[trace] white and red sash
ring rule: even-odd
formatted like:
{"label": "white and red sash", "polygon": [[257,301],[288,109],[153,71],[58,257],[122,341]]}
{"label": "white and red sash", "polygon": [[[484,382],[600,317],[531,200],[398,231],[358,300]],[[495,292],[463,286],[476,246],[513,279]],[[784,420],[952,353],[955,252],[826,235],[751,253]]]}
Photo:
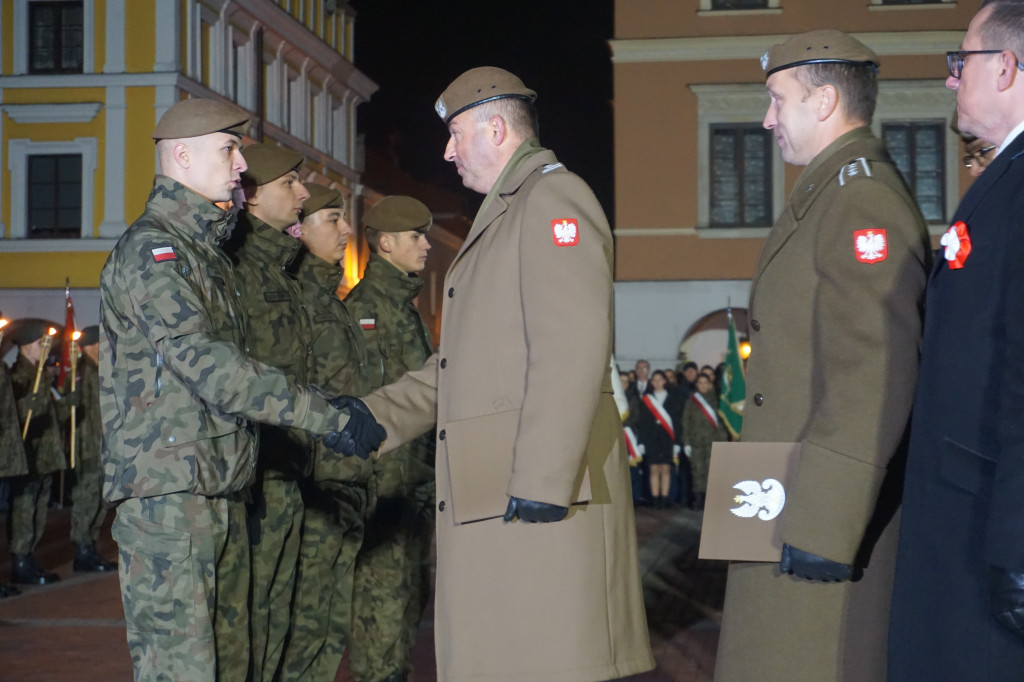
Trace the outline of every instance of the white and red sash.
{"label": "white and red sash", "polygon": [[627,449],[629,461],[632,463],[639,463],[642,459],[641,447],[638,442],[635,434],[632,428],[627,425],[624,429],[624,433]]}
{"label": "white and red sash", "polygon": [[717,428],[718,424],[718,416],[716,412],[699,391],[692,394],[691,398],[698,406],[712,425]]}
{"label": "white and red sash", "polygon": [[660,402],[655,398],[653,394],[647,394],[642,397],[644,403],[664,430],[665,430],[673,441],[675,440],[674,429],[671,418]]}

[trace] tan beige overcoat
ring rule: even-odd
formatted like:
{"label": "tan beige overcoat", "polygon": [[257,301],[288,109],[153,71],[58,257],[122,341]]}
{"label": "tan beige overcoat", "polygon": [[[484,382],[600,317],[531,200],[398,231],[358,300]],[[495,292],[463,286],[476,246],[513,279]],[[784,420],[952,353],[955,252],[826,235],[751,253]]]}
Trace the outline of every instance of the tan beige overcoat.
{"label": "tan beige overcoat", "polygon": [[[531,139],[521,145],[487,199],[445,279],[445,303],[439,349],[423,368],[368,396],[365,402],[389,432],[385,452],[437,423],[437,574],[435,624],[438,679],[446,681],[569,682],[617,678],[653,668],[638,571],[635,533],[625,449],[609,376],[612,323],[612,239],[605,217],[589,187]],[[509,495],[568,506],[573,500],[590,498],[590,502],[573,505],[566,521],[548,524],[505,523],[500,517]]]}
{"label": "tan beige overcoat", "polygon": [[921,305],[931,254],[923,219],[884,147],[868,128],[858,128],[840,137],[818,155],[797,180],[788,203],[765,243],[752,281],[749,312],[752,352],[748,365],[746,405],[741,439],[750,442],[801,442],[801,460],[782,515],[782,540],[794,547],[843,563],[865,566],[863,581],[838,584],[814,583],[780,573],[776,563],[735,563],[730,565],[715,682],[885,682],[886,639],[898,523],[887,523],[900,499],[899,463],[893,461],[905,434],[915,385],[921,332]]}

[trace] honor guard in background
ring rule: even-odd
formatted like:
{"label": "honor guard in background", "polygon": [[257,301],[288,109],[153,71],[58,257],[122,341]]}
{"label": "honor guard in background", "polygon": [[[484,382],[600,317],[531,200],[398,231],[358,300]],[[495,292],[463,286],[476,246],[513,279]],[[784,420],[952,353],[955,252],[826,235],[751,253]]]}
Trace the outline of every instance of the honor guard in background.
{"label": "honor guard in background", "polygon": [[[362,541],[368,484],[374,470],[371,460],[353,457],[340,460],[318,443],[315,450],[314,479],[301,482],[305,512],[291,630],[283,659],[281,680],[301,682],[333,682],[351,635],[354,565]],[[303,205],[303,221],[296,234],[305,248],[300,256],[299,275],[305,305],[311,324],[310,380],[332,393],[363,396],[368,390],[367,353],[361,330],[337,294],[344,272],[341,266],[352,230],[344,217],[345,203],[340,191],[309,183],[310,196]]]}
{"label": "honor guard in background", "polygon": [[[248,319],[247,353],[256,360],[279,368],[290,382],[309,384],[309,326],[295,275],[300,243],[283,231],[299,221],[303,202],[310,196],[297,175],[304,158],[300,153],[270,144],[250,144],[241,151],[248,168],[240,175],[246,203],[226,249],[235,264],[235,275],[239,285],[241,306]],[[253,681],[274,680],[289,630],[303,512],[299,481],[312,473],[312,440],[304,430],[265,424],[259,426],[259,460],[257,478],[247,507],[252,577],[251,614]]]}
{"label": "honor guard in background", "polygon": [[922,297],[931,254],[924,220],[885,147],[870,129],[877,93],[878,56],[858,40],[837,31],[812,31],[771,47],[762,59],[770,101],[763,124],[776,138],[784,162],[805,168],[796,181],[787,204],[764,244],[752,279],[749,309],[752,352],[747,371],[747,400],[741,437],[744,442],[800,442],[800,459],[781,520],[782,563],[736,563],[730,564],[715,678],[717,682],[793,682],[878,682],[885,679],[885,647],[897,524],[889,520],[899,502],[899,473],[918,359]]}
{"label": "honor guard in background", "polygon": [[[28,471],[21,434],[17,403],[11,385],[9,370],[4,362],[0,359],[0,483],[4,479],[11,479],[10,483],[15,483],[14,478],[27,475]],[[21,591],[9,584],[0,583],[0,598],[19,595]],[[0,327],[0,336],[4,328]]]}
{"label": "honor guard in background", "polygon": [[103,472],[100,451],[102,420],[100,415],[98,374],[99,330],[97,324],[83,329],[78,342],[82,355],[77,364],[77,385],[75,392],[80,394],[78,407],[76,411],[74,482],[71,494],[72,500],[70,537],[75,549],[73,568],[76,572],[103,572],[116,570],[116,564],[105,560],[98,552],[97,545],[107,513],[102,497]]}
{"label": "honor guard in background", "polygon": [[1017,0],[986,0],[973,18],[958,50],[947,53],[947,88],[956,91],[958,128],[998,146],[992,159],[966,192],[941,239],[940,257],[928,281],[920,373],[914,401],[890,631],[888,681],[893,682],[984,680],[988,682],[1016,682],[1024,677],[1024,498],[1024,311],[1024,95],[1024,4]]}
{"label": "honor guard in background", "polygon": [[[376,461],[364,542],[357,559],[353,634],[348,666],[356,682],[402,682],[412,668],[411,656],[430,589],[430,550],[433,537],[434,473],[434,434],[425,434]],[[426,234],[433,222],[429,208],[410,196],[392,196],[383,199],[364,214],[366,242],[371,253],[362,279],[345,298],[345,304],[359,322],[368,343],[371,388],[378,388],[399,379],[407,370],[421,369],[434,350],[429,331],[414,303],[424,283],[416,274],[424,269],[430,245]]]}
{"label": "honor guard in background", "polygon": [[[59,580],[59,575],[38,567],[33,553],[45,529],[52,488],[53,475],[65,469],[66,465],[61,426],[69,416],[69,409],[78,397],[56,399],[52,387],[56,374],[56,366],[42,355],[43,339],[52,325],[47,321],[30,319],[14,323],[9,338],[18,348],[18,355],[11,372],[11,382],[19,413],[19,436],[25,434],[23,442],[29,473],[12,481],[12,500],[8,533],[12,561],[11,583],[43,585]],[[40,362],[43,366],[37,390],[33,391]]]}
{"label": "honor guard in background", "polygon": [[538,143],[534,92],[511,72],[484,66],[461,74],[443,93],[434,107],[451,134],[443,157],[454,164],[465,186],[486,196],[463,245],[447,273],[440,345],[424,366],[366,397],[366,404],[392,434],[385,446],[387,452],[436,426],[437,559],[435,641],[439,680],[584,682],[631,675],[653,668],[636,556],[636,538],[622,429],[611,382],[612,288],[612,236],[605,217],[590,188]]}
{"label": "honor guard in background", "polygon": [[100,390],[103,431],[104,499],[118,506],[112,533],[119,546],[119,571],[129,647],[137,680],[246,680],[249,668],[249,545],[244,504],[257,472],[256,422],[301,428],[320,436],[332,451],[368,455],[384,437],[380,428],[344,398],[330,400],[316,391],[289,381],[282,371],[248,357],[249,325],[239,301],[241,290],[230,262],[218,246],[234,227],[235,214],[216,205],[229,200],[247,166],[239,150],[248,115],[233,106],[212,100],[188,99],[173,105],[159,120],[153,134],[161,167],[144,212],[119,240],[101,272]]}

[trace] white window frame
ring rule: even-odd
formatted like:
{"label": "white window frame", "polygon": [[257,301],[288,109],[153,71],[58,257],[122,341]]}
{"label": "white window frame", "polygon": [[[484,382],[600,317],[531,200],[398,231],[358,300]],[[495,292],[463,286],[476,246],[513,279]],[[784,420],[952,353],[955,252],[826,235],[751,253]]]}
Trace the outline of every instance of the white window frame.
{"label": "white window frame", "polygon": [[[56,2],[61,0],[14,0],[13,37],[14,59],[13,75],[29,75],[29,15],[28,6],[30,2]],[[95,73],[94,54],[95,50],[94,41],[94,17],[95,11],[94,0],[82,0],[83,8],[83,74]],[[55,77],[68,77],[76,74],[54,74]]]}
{"label": "white window frame", "polygon": [[[14,239],[28,239],[27,198],[27,177],[28,157],[34,155],[47,155],[76,154],[81,156],[82,162],[81,206],[82,216],[81,238],[93,238],[95,172],[97,165],[97,137],[86,137],[67,141],[39,142],[22,138],[9,140],[8,149],[8,167],[11,179],[11,215],[10,236]],[[44,244],[47,240],[33,240]]]}

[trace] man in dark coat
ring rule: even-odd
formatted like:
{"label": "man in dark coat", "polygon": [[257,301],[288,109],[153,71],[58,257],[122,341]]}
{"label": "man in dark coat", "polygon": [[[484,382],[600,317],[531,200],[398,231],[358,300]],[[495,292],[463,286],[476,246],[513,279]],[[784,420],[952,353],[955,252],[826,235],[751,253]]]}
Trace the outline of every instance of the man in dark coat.
{"label": "man in dark coat", "polygon": [[1020,504],[1024,481],[1024,364],[1019,352],[1024,339],[1024,275],[1024,233],[1020,225],[1024,209],[1024,67],[1019,60],[1024,53],[1024,2],[988,0],[973,19],[959,51],[949,53],[947,87],[957,91],[958,126],[966,132],[1000,145],[996,157],[966,193],[942,241],[943,249],[929,280],[921,365],[914,406],[889,644],[889,680],[895,682],[981,680],[996,682],[1022,679],[1024,662],[1024,505]]}

